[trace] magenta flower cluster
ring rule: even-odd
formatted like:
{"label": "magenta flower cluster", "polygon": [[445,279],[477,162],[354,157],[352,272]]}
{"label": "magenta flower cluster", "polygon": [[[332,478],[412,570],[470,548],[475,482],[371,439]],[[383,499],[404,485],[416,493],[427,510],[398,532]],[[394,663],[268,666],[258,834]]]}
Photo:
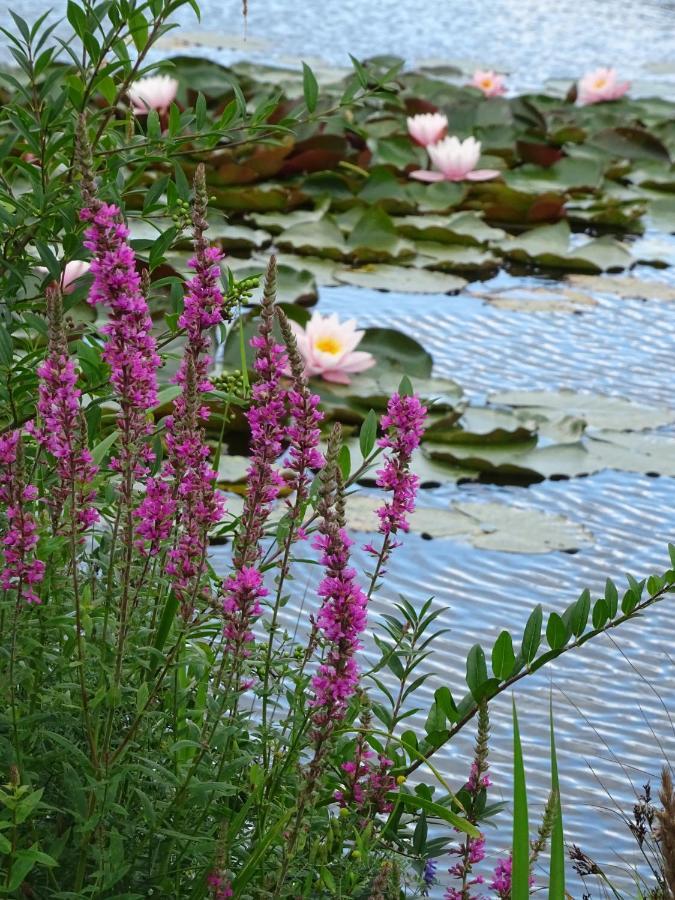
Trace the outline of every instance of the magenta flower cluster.
{"label": "magenta flower cluster", "polygon": [[396,788],[396,782],[390,771],[395,763],[384,754],[377,755],[377,763],[374,763],[375,753],[367,746],[362,733],[356,743],[354,759],[343,763],[341,767],[348,777],[346,781],[345,790],[337,790],[333,796],[342,808],[354,807],[361,816],[364,824],[372,814],[385,814],[392,811],[394,805],[387,795]]}
{"label": "magenta flower cluster", "polygon": [[228,900],[233,897],[233,890],[230,881],[224,876],[217,871],[212,871],[207,878],[207,883],[211,893],[212,900]]}
{"label": "magenta flower cluster", "polygon": [[77,374],[60,326],[60,298],[54,288],[47,288],[47,303],[52,315],[50,346],[45,360],[37,369],[39,381],[37,409],[40,416],[40,425],[31,425],[30,430],[44,449],[54,456],[59,484],[51,494],[50,503],[58,515],[69,500],[74,509],[70,512],[74,517],[73,525],[79,530],[85,530],[99,520],[99,514],[93,506],[95,494],[92,484],[98,469],[85,442],[86,430],[82,419],[81,392],[77,387]]}
{"label": "magenta flower cluster", "polygon": [[[484,877],[473,872],[473,867],[482,861],[485,857],[485,840],[484,835],[477,837],[468,836],[447,852],[458,857],[457,862],[449,868],[449,874],[461,883],[461,887],[449,886],[444,896],[444,900],[471,900],[472,896],[477,900],[479,895],[472,895],[471,888],[485,883]],[[487,773],[487,764],[480,768],[476,758],[472,763],[465,789],[469,793],[472,807],[483,789],[487,789],[492,783]]]}
{"label": "magenta flower cluster", "polygon": [[257,566],[262,552],[261,542],[272,504],[276,499],[284,482],[274,464],[281,453],[284,434],[285,396],[281,381],[287,362],[285,350],[274,338],[272,331],[274,317],[272,297],[270,292],[263,302],[260,331],[250,342],[256,352],[254,368],[258,378],[251,391],[251,406],[247,414],[251,435],[251,463],[247,471],[247,491],[241,520],[240,535],[234,550],[234,573],[225,580],[222,587],[223,596],[224,630],[230,651],[239,659],[249,656],[248,644],[254,639],[250,628],[261,612],[260,601],[268,594]]}
{"label": "magenta flower cluster", "polygon": [[151,430],[146,414],[157,402],[157,373],[160,363],[147,303],[142,291],[140,277],[136,269],[134,253],[128,243],[129,230],[123,222],[117,205],[96,203],[80,211],[81,220],[90,223],[85,233],[84,245],[94,254],[90,270],[93,278],[88,300],[91,305],[102,305],[107,308],[109,320],[101,329],[108,337],[102,357],[111,367],[111,382],[117,394],[121,408],[118,421],[121,432],[121,457],[113,463],[115,468],[132,469],[136,478],[145,475],[152,456],[150,449],[142,440]]}
{"label": "magenta flower cluster", "polygon": [[419,478],[410,472],[410,465],[413,452],[418,448],[423,433],[425,416],[427,411],[417,396],[395,393],[389,400],[386,414],[381,417],[380,426],[387,434],[378,441],[379,446],[389,451],[384,467],[377,472],[377,483],[379,487],[392,492],[391,500],[386,502],[378,511],[380,522],[380,532],[386,536],[409,530],[408,514],[414,511]]}
{"label": "magenta flower cluster", "polygon": [[210,453],[200,421],[208,417],[208,408],[202,404],[202,395],[213,388],[208,378],[208,330],[222,321],[223,297],[219,287],[219,263],[222,255],[219,249],[208,245],[203,235],[206,225],[201,208],[195,210],[195,255],[189,263],[196,273],[187,283],[183,311],[178,324],[187,334],[187,345],[175,381],[182,388],[174,403],[173,414],[166,419],[167,458],[159,475],[148,480],[146,494],[137,511],[137,544],[143,553],[155,555],[177,526],[176,542],[169,552],[166,570],[173,580],[173,585],[184,615],[189,615],[199,592],[206,561],[209,530],[222,519],[224,504],[215,487],[217,474],[209,464]]}
{"label": "magenta flower cluster", "polygon": [[36,486],[25,483],[20,457],[20,431],[16,430],[0,436],[0,501],[4,506],[8,525],[2,539],[3,560],[4,564],[0,572],[0,587],[4,590],[16,590],[19,597],[30,603],[42,602],[32,587],[44,579],[45,564],[34,556],[38,541],[37,525],[29,505],[37,499],[38,493]]}
{"label": "magenta flower cluster", "polygon": [[318,448],[320,437],[319,426],[324,417],[318,407],[321,398],[309,391],[306,384],[295,384],[286,394],[291,421],[287,429],[287,435],[290,442],[288,465],[290,474],[287,478],[288,485],[295,493],[295,509],[300,511],[308,496],[312,470],[318,470],[323,467],[325,460]]}
{"label": "magenta flower cluster", "polygon": [[345,530],[323,522],[313,546],[322,553],[320,561],[327,571],[317,590],[323,601],[317,619],[318,629],[327,645],[327,655],[311,681],[315,697],[309,702],[314,708],[313,721],[319,730],[331,721],[342,718],[358,684],[359,671],[355,655],[361,647],[360,636],[365,629],[367,616],[367,597],[357,582],[357,573],[349,564],[349,549],[352,543]]}

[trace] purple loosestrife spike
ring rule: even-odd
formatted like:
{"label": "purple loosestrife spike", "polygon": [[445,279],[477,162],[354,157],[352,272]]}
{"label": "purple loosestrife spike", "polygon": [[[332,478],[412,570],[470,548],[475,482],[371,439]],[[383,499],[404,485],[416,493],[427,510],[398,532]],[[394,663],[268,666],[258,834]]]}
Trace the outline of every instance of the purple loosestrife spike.
{"label": "purple loosestrife spike", "polygon": [[43,562],[35,558],[34,552],[38,542],[37,525],[30,509],[38,494],[37,487],[25,483],[21,445],[20,431],[16,430],[0,437],[0,502],[5,508],[7,524],[3,529],[0,543],[4,558],[4,565],[0,572],[0,588],[5,591],[16,590],[19,599],[23,598],[27,603],[41,603],[32,586],[43,580],[45,567]]}
{"label": "purple loosestrife spike", "polygon": [[349,549],[352,543],[344,528],[344,490],[336,458],[340,440],[340,431],[338,427],[332,433],[326,465],[322,472],[322,484],[318,507],[321,519],[313,546],[321,551],[321,563],[326,569],[318,590],[322,603],[317,619],[318,630],[326,648],[324,660],[312,680],[314,698],[309,702],[314,711],[312,717],[315,728],[315,742],[320,743],[335,722],[344,717],[349,701],[357,689],[359,673],[355,655],[361,647],[360,636],[366,627],[367,597],[356,581],[356,570],[349,566]]}
{"label": "purple loosestrife spike", "polygon": [[374,815],[391,812],[393,805],[387,795],[396,788],[396,781],[389,772],[394,763],[382,753],[377,758],[377,765],[372,761],[375,754],[367,745],[366,736],[371,731],[372,713],[367,706],[360,716],[362,728],[357,735],[353,759],[342,764],[342,771],[346,773],[345,790],[336,790],[334,797],[342,808],[354,807],[359,814],[361,824],[364,828]]}
{"label": "purple loosestrife spike", "polygon": [[281,452],[284,433],[285,398],[280,379],[287,364],[284,348],[274,340],[273,332],[276,289],[276,259],[271,257],[266,274],[258,334],[250,342],[256,352],[254,368],[258,378],[251,390],[251,407],[247,415],[251,433],[251,463],[247,472],[247,492],[233,555],[235,572],[222,584],[225,637],[236,665],[249,654],[247,646],[252,640],[251,626],[261,612],[260,601],[268,594],[257,566],[262,553],[261,542],[272,504],[276,499],[284,482],[274,465]]}
{"label": "purple loosestrife spike", "polygon": [[288,501],[294,521],[301,517],[305,504],[308,498],[312,471],[321,469],[324,464],[324,458],[318,448],[320,440],[319,426],[324,417],[319,408],[320,398],[310,390],[304,372],[304,363],[298,351],[296,340],[287,318],[282,310],[277,307],[276,311],[283,339],[286,345],[293,386],[287,393],[287,403],[292,422],[287,430],[290,446],[288,467],[291,473],[286,482],[295,493],[295,503]]}
{"label": "purple loosestrife spike", "polygon": [[52,491],[48,502],[53,511],[56,524],[66,504],[71,503],[72,525],[80,532],[98,522],[99,515],[92,505],[95,495],[92,485],[97,470],[86,442],[86,428],[81,408],[81,392],[77,387],[77,374],[74,363],[68,352],[68,345],[63,326],[61,293],[56,285],[46,289],[49,341],[47,357],[37,370],[39,381],[37,409],[40,416],[40,424],[30,428],[41,446],[55,457],[58,482]]}
{"label": "purple loosestrife spike", "polygon": [[118,207],[93,199],[80,213],[81,219],[90,224],[85,233],[84,245],[93,253],[91,272],[93,279],[88,299],[91,305],[104,305],[110,321],[101,329],[108,337],[102,356],[111,368],[111,381],[121,407],[117,422],[121,432],[121,457],[113,462],[114,468],[130,472],[137,478],[147,474],[147,467],[153,456],[144,439],[153,429],[147,418],[147,411],[157,403],[157,371],[160,365],[147,303],[141,289],[141,280],[136,268],[134,254],[127,241],[129,232],[123,221]]}
{"label": "purple loosestrife spike", "polygon": [[173,576],[173,584],[185,617],[191,614],[194,596],[202,580],[205,569],[209,530],[222,519],[223,502],[215,488],[217,474],[209,464],[209,451],[201,421],[208,417],[208,408],[202,405],[203,394],[212,388],[208,378],[208,334],[210,329],[222,321],[223,297],[218,287],[220,251],[209,245],[204,235],[208,226],[206,218],[207,200],[204,169],[200,164],[195,175],[195,199],[192,213],[195,250],[195,257],[189,261],[196,273],[186,286],[184,311],[178,323],[187,333],[186,349],[175,379],[182,389],[174,404],[173,415],[167,418],[167,458],[158,477],[149,480],[147,493],[136,514],[139,520],[136,531],[141,552],[155,554],[169,536],[176,521],[179,525],[176,544],[169,553],[168,573]]}
{"label": "purple loosestrife spike", "polygon": [[[381,417],[380,426],[387,433],[378,442],[379,446],[390,452],[386,455],[384,467],[377,472],[377,483],[379,487],[392,492],[391,500],[386,501],[378,511],[380,522],[379,530],[389,542],[382,561],[386,561],[390,551],[396,545],[391,538],[399,531],[409,531],[407,515],[414,511],[419,478],[410,472],[411,456],[419,445],[424,428],[424,422],[427,411],[416,395],[406,396],[395,393],[389,400],[386,414]],[[375,555],[379,555],[370,544],[366,549]]]}

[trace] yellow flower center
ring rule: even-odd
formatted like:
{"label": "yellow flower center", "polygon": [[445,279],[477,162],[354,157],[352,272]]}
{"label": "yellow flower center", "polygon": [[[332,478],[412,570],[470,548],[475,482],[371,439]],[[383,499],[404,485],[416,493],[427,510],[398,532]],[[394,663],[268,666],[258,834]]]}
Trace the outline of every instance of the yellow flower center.
{"label": "yellow flower center", "polygon": [[339,342],[335,337],[326,336],[318,339],[316,342],[315,346],[317,350],[328,353],[332,355],[336,355],[341,352],[341,346]]}
{"label": "yellow flower center", "polygon": [[606,85],[606,78],[604,77],[599,77],[594,83],[595,90],[596,89],[601,89],[605,87]]}
{"label": "yellow flower center", "polygon": [[493,79],[491,78],[484,78],[481,83],[481,86],[486,89],[492,88],[493,84]]}

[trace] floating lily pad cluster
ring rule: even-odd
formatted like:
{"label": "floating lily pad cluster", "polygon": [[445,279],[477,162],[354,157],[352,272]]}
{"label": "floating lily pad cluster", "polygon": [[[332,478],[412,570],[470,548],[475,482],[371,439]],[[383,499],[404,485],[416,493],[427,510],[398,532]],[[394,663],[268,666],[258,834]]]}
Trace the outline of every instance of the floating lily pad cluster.
{"label": "floating lily pad cluster", "polygon": [[[178,101],[193,102],[200,91],[215,119],[242,90],[250,108],[266,107],[269,121],[279,121],[311,87],[314,116],[294,133],[268,143],[246,141],[204,153],[214,205],[227,216],[228,228],[221,234],[224,245],[236,256],[247,256],[275,244],[291,268],[310,271],[321,284],[342,282],[389,290],[448,293],[461,289],[466,280],[486,277],[499,266],[582,273],[625,270],[641,258],[631,252],[631,237],[642,233],[649,221],[662,230],[675,231],[675,172],[670,158],[675,152],[675,104],[656,98],[619,100],[580,107],[569,97],[536,94],[509,98],[484,96],[451,67],[402,72],[400,59],[376,58],[357,68],[364,85],[379,79],[385,87],[358,107],[322,120],[320,114],[339,107],[348,77],[335,70],[315,71],[311,83],[298,72],[239,64],[230,70],[204,59],[179,57],[172,60],[180,86]],[[493,182],[423,184],[409,180],[410,172],[427,164],[425,151],[410,140],[406,130],[406,115],[439,110],[447,115],[453,135],[478,137],[482,144],[481,166],[500,169],[501,177]]]}

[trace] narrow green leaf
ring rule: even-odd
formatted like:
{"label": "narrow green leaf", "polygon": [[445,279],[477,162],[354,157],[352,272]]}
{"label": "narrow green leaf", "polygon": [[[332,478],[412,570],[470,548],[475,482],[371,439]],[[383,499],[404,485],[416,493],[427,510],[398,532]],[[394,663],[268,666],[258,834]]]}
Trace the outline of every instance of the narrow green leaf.
{"label": "narrow green leaf", "polygon": [[618,593],[615,583],[607,577],[605,589],[605,599],[608,605],[608,614],[610,618],[614,618],[618,609]]}
{"label": "narrow green leaf", "polygon": [[573,608],[570,620],[570,627],[573,634],[578,637],[582,634],[586,627],[590,611],[591,599],[589,590],[585,589],[580,596]]}
{"label": "narrow green leaf", "polygon": [[509,678],[513,671],[515,663],[515,655],[513,649],[512,637],[509,632],[504,630],[500,634],[495,643],[492,652],[491,660],[493,673],[499,680],[505,680]]}
{"label": "narrow green leaf", "polygon": [[466,668],[466,678],[467,684],[474,698],[478,700],[481,699],[481,686],[486,682],[488,678],[485,654],[481,645],[477,643],[470,650],[467,657]]}
{"label": "narrow green leaf", "polygon": [[386,796],[391,800],[413,811],[420,809],[429,815],[447,822],[460,831],[472,837],[479,837],[479,831],[475,826],[452,811],[448,808],[416,794],[401,792],[391,792]]}
{"label": "narrow green leaf", "polygon": [[527,664],[531,663],[535,656],[540,645],[543,616],[542,606],[538,605],[531,614],[526,625],[522,642],[521,649],[522,656]]}
{"label": "narrow green leaf", "polygon": [[514,698],[513,705],[514,776],[513,815],[512,874],[511,900],[526,900],[529,896],[529,854],[530,850],[529,837],[528,809],[524,766],[516,706]]}
{"label": "narrow green leaf", "polygon": [[312,114],[315,110],[317,105],[319,89],[317,80],[309,66],[303,62],[303,90],[305,102],[308,110]]}
{"label": "narrow green leaf", "polygon": [[235,896],[239,896],[259,868],[260,863],[272,844],[278,840],[291,817],[296,810],[292,806],[272,827],[267,830],[260,841],[254,847],[245,865],[234,880],[232,886],[234,890]]}
{"label": "narrow green leaf", "polygon": [[596,629],[603,628],[609,617],[608,601],[603,598],[599,598],[596,602],[594,606],[592,618],[593,627]]}
{"label": "narrow green leaf", "polygon": [[565,859],[564,834],[560,793],[552,705],[551,701],[550,708],[551,788],[554,795],[557,799],[551,834],[550,848],[549,889],[548,895],[550,900],[565,900],[566,895],[565,888]]}
{"label": "narrow green leaf", "polygon": [[365,458],[371,453],[375,445],[377,430],[378,418],[372,408],[368,413],[361,427],[359,435],[359,444],[362,456]]}
{"label": "narrow green leaf", "polygon": [[100,465],[119,436],[119,431],[115,430],[94,447],[91,452],[93,461],[98,465]]}

